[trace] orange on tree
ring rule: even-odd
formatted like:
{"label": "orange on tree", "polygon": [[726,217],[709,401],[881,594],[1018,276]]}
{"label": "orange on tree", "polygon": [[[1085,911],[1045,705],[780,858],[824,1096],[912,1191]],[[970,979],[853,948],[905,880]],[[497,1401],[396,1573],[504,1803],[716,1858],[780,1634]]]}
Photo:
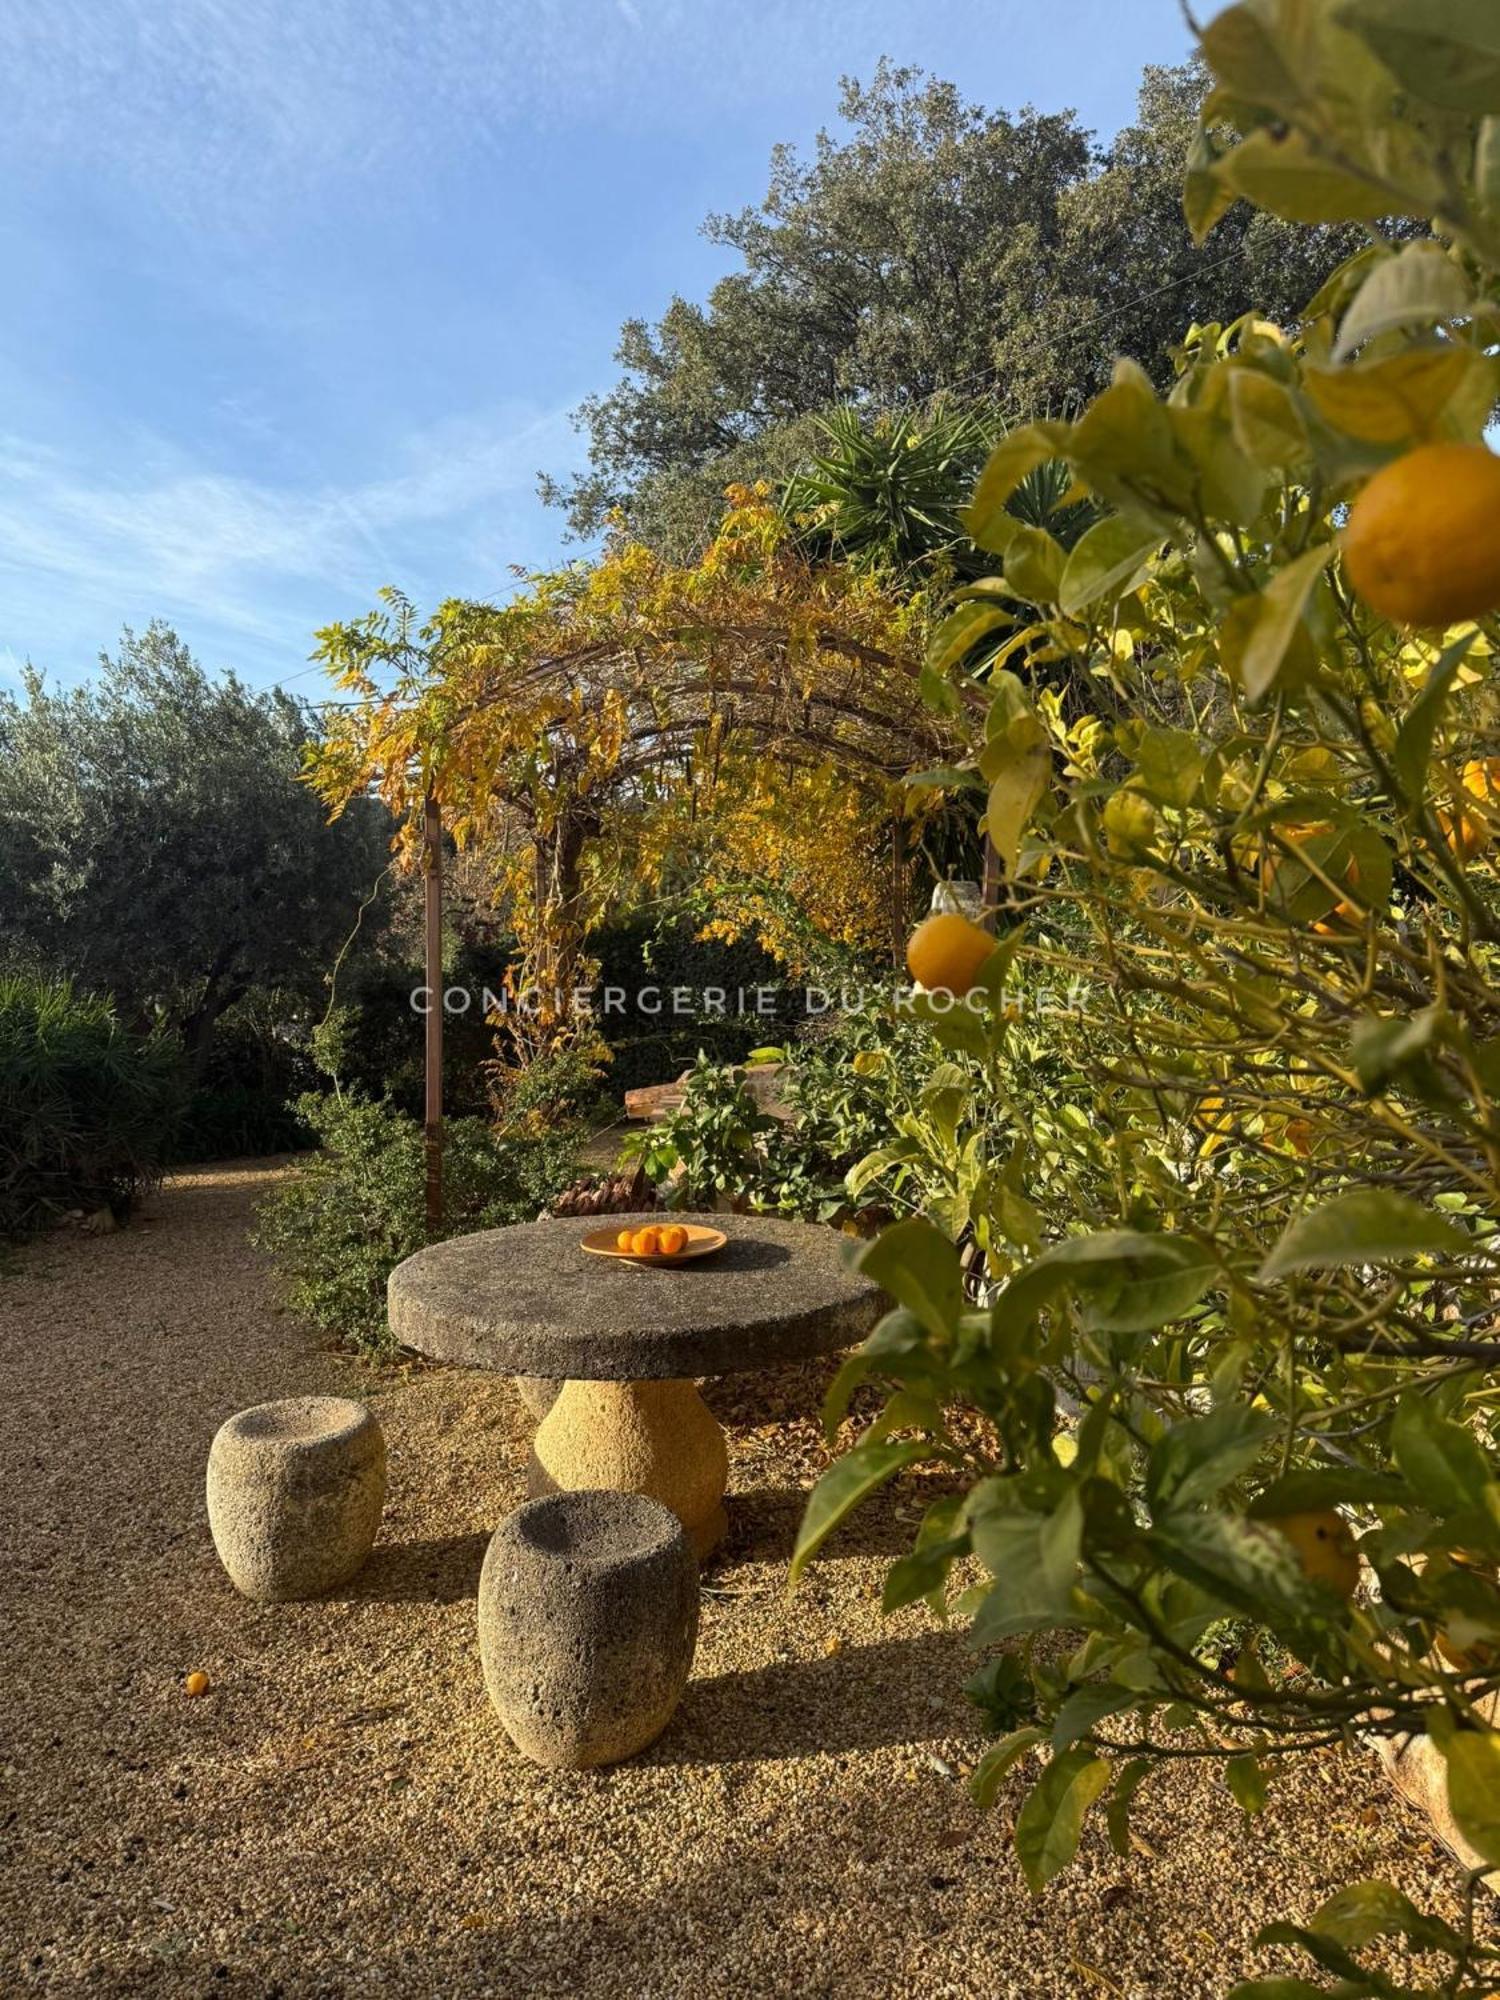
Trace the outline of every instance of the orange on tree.
{"label": "orange on tree", "polygon": [[1360,1560],[1354,1535],[1346,1519],[1334,1509],[1319,1509],[1262,1518],[1262,1524],[1289,1542],[1305,1575],[1345,1599],[1352,1597],[1360,1579]]}
{"label": "orange on tree", "polygon": [[1343,536],[1344,567],[1352,587],[1372,609],[1398,625],[1441,628],[1500,609],[1500,459],[1483,444],[1448,442],[1422,444],[1373,475],[1353,504]]}
{"label": "orange on tree", "polygon": [[927,917],[915,928],[907,944],[907,968],[913,980],[930,992],[945,991],[961,998],[972,989],[983,966],[996,947],[994,937],[959,912],[940,912]]}
{"label": "orange on tree", "polygon": [[[1336,936],[1341,928],[1357,928],[1363,923],[1364,913],[1358,904],[1348,899],[1342,899],[1335,907],[1326,919],[1315,922],[1312,928],[1319,936]],[[1344,874],[1344,881],[1352,888],[1357,889],[1359,881],[1358,863],[1351,857]]]}
{"label": "orange on tree", "polygon": [[[1335,830],[1327,822],[1278,826],[1275,830],[1280,844],[1300,857],[1304,845],[1326,838],[1331,839]],[[1357,927],[1363,922],[1364,912],[1361,906],[1348,899],[1342,899],[1326,918],[1313,922],[1314,933],[1323,936],[1335,936],[1345,927]],[[1262,850],[1261,879],[1268,897],[1277,886],[1278,870],[1287,858],[1269,840]],[[1342,879],[1351,889],[1358,888],[1360,870],[1354,857],[1350,855],[1343,869]],[[1304,864],[1310,867],[1315,857],[1307,856]]]}
{"label": "orange on tree", "polygon": [[1460,771],[1462,789],[1478,803],[1474,807],[1460,802],[1454,810],[1439,808],[1437,816],[1453,853],[1461,861],[1468,861],[1489,844],[1500,815],[1500,758],[1467,760]]}
{"label": "orange on tree", "polygon": [[[1438,1629],[1435,1640],[1435,1650],[1444,1661],[1458,1672],[1468,1676],[1500,1674],[1500,1642],[1481,1638],[1465,1644],[1455,1639],[1447,1629]],[[1455,1549],[1450,1552],[1450,1561],[1460,1569],[1478,1574],[1494,1585],[1500,1586],[1500,1571],[1492,1561],[1467,1549]]]}
{"label": "orange on tree", "polygon": [[1500,1671],[1500,1644],[1493,1642],[1481,1642],[1465,1647],[1454,1642],[1445,1630],[1436,1634],[1435,1648],[1444,1661],[1460,1673],[1469,1676],[1490,1675]]}

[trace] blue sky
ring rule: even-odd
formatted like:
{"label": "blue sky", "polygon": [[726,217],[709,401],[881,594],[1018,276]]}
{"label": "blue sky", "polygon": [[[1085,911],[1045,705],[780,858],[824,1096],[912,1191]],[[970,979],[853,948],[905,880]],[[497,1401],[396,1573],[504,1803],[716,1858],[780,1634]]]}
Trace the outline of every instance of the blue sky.
{"label": "blue sky", "polygon": [[7,0],[0,21],[0,681],[28,657],[62,682],[83,676],[123,625],[169,619],[208,664],[317,695],[317,676],[302,674],[315,626],[363,610],[381,582],[396,582],[424,604],[446,594],[503,595],[512,565],[547,566],[565,555],[562,518],[534,498],[537,470],[566,471],[581,455],[567,413],[588,391],[609,385],[619,321],[658,313],[674,290],[699,297],[732,262],[697,234],[704,214],[759,199],[775,141],[808,142],[833,116],[840,73],[867,76],[882,53],[951,77],[981,103],[1074,108],[1103,134],[1129,119],[1142,64],[1181,58],[1187,40],[1174,0],[435,0]]}

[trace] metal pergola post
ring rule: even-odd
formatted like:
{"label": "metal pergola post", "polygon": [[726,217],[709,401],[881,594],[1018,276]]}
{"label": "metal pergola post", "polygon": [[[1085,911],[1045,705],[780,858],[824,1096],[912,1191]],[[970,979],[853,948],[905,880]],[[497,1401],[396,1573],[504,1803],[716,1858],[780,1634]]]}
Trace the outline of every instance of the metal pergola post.
{"label": "metal pergola post", "polygon": [[425,1021],[425,1096],[424,1119],[426,1228],[429,1239],[440,1235],[443,1224],[443,979],[442,948],[443,894],[442,815],[437,799],[429,791],[424,802],[423,843],[424,894],[424,956],[428,1006]]}

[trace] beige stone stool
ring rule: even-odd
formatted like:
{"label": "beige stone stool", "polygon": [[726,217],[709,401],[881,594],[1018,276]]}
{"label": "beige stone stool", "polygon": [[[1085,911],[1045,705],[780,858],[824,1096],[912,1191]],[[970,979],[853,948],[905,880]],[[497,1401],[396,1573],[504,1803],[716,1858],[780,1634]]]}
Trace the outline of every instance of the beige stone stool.
{"label": "beige stone stool", "polygon": [[284,1601],[319,1596],[351,1577],[368,1557],[380,1524],[385,1489],[386,1455],[381,1427],[363,1404],[343,1398],[303,1397],[261,1404],[232,1416],[214,1436],[207,1469],[207,1499],[210,1525],[217,1552],[234,1585],[246,1596],[263,1601]]}

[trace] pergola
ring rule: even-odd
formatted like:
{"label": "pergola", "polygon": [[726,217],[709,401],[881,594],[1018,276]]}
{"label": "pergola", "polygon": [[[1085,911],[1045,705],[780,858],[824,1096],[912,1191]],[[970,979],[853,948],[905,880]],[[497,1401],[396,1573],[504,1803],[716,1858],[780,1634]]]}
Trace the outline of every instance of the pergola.
{"label": "pergola", "polygon": [[[748,753],[771,770],[838,768],[865,790],[890,792],[890,943],[898,961],[906,929],[904,894],[910,772],[952,760],[963,739],[955,721],[923,699],[921,661],[896,608],[857,587],[825,583],[800,558],[750,542],[725,545],[695,570],[631,573],[617,601],[592,582],[502,608],[453,603],[418,635],[406,601],[388,593],[394,610],[324,634],[324,658],[359,699],[333,723],[317,783],[333,803],[373,784],[420,839],[425,881],[426,982],[440,997],[444,831],[465,844],[488,831],[503,811],[532,843],[540,957],[529,969],[536,984],[561,986],[579,941],[581,859],[613,809],[682,788],[696,801],[715,784],[725,760]],[[440,1226],[442,1193],[442,1010],[437,1004],[427,1014],[425,1119],[428,1227]],[[381,688],[374,670],[395,671],[395,688]]]}

